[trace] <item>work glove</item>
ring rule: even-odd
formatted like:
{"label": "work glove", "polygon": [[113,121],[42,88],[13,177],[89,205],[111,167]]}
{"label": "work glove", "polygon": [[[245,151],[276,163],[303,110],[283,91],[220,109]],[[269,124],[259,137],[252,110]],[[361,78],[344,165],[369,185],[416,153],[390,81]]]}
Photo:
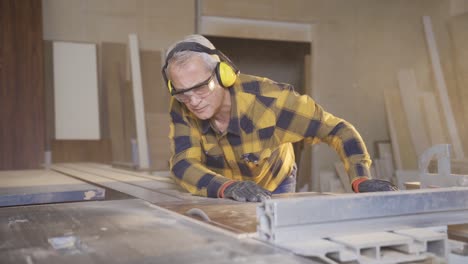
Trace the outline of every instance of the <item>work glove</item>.
{"label": "work glove", "polygon": [[390,182],[388,181],[376,179],[366,179],[364,180],[359,182],[355,185],[356,184],[353,184],[353,188],[355,192],[363,193],[365,192],[369,192],[390,191],[394,191],[398,190],[398,188]]}
{"label": "work glove", "polygon": [[227,198],[242,202],[260,202],[271,197],[271,192],[259,186],[253,181],[237,181],[235,182],[226,183],[230,185],[228,185],[221,194],[220,197]]}

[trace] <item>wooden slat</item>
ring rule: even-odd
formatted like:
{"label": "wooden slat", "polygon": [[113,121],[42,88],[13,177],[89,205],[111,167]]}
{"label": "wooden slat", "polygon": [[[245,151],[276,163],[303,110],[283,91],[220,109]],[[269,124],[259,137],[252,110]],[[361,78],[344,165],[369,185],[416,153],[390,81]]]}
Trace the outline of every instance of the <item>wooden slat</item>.
{"label": "wooden slat", "polygon": [[411,139],[417,155],[421,155],[424,151],[430,147],[427,131],[424,125],[424,121],[420,97],[420,93],[413,69],[401,69],[398,73],[398,78],[403,109],[407,118],[407,126],[409,129]]}
{"label": "wooden slat", "polygon": [[423,21],[426,39],[428,45],[431,62],[432,67],[437,90],[440,98],[445,119],[446,120],[450,138],[453,148],[455,154],[455,158],[460,159],[464,159],[464,153],[461,141],[458,132],[452,109],[450,104],[450,100],[448,96],[447,89],[441,65],[439,54],[437,48],[435,39],[430,18],[429,16],[424,16]]}
{"label": "wooden slat", "polygon": [[345,169],[343,162],[335,162],[335,169],[337,173],[344,188],[344,189],[347,193],[351,193],[353,192],[351,186],[351,185],[348,174]]}
{"label": "wooden slat", "polygon": [[429,132],[429,135],[431,146],[438,144],[449,144],[449,140],[446,136],[443,123],[440,116],[440,111],[438,106],[436,102],[436,98],[432,92],[423,92],[421,96],[422,96],[424,115],[425,118],[427,131]]}
{"label": "wooden slat", "polygon": [[68,202],[103,199],[105,195],[105,190],[56,172],[47,170],[19,170],[15,171],[0,171],[0,207],[7,206],[11,206],[37,204],[64,202]]}
{"label": "wooden slat", "polygon": [[[467,28],[468,22],[468,13],[465,14],[451,18],[449,22],[449,29],[450,37],[452,41],[454,66],[456,75],[456,83],[457,83],[454,95],[452,98],[452,102],[456,99],[457,105],[454,105],[455,118],[461,135],[468,135],[468,55],[468,32]],[[463,140],[464,147],[464,151],[468,153],[468,140]]]}
{"label": "wooden slat", "polygon": [[137,137],[138,167],[140,169],[149,169],[149,162],[147,136],[146,127],[145,110],[143,97],[142,78],[141,74],[140,55],[139,49],[138,38],[136,34],[130,34],[129,37],[130,61],[132,77],[132,82],[135,114]]}
{"label": "wooden slat", "polygon": [[415,170],[418,166],[416,153],[411,144],[411,138],[407,126],[407,120],[402,108],[401,96],[398,90],[385,90],[384,94],[385,100],[385,107],[387,116],[387,120],[392,144],[393,155],[396,169]]}

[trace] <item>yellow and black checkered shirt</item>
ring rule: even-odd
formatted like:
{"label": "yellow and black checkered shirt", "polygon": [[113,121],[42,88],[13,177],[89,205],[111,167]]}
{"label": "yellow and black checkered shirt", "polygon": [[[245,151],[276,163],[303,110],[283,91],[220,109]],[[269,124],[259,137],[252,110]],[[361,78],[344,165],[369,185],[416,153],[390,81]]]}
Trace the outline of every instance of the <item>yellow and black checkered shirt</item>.
{"label": "yellow and black checkered shirt", "polygon": [[217,133],[208,120],[199,120],[181,103],[172,98],[170,110],[172,121],[170,127],[170,135],[172,154],[170,165],[173,177],[178,183],[192,194],[211,197],[219,197],[218,192],[223,183],[232,180],[250,180],[273,192],[289,174],[295,159],[292,144],[301,140],[311,144],[324,142],[334,148],[343,161],[352,181],[364,176],[369,176],[369,168],[371,161],[364,143],[359,134],[351,124],[326,112],[310,96],[297,94],[291,85],[280,83],[264,78],[240,74],[234,86],[229,88],[232,104],[230,122],[226,132],[222,134]]}

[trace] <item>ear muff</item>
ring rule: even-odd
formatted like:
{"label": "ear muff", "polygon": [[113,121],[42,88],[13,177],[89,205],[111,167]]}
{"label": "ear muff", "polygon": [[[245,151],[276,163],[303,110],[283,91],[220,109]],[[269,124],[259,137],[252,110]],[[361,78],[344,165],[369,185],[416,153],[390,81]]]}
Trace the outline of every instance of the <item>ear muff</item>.
{"label": "ear muff", "polygon": [[170,80],[168,80],[166,86],[167,84],[168,89],[170,94],[172,94],[173,88]]}
{"label": "ear muff", "polygon": [[195,52],[201,52],[206,53],[212,55],[218,55],[221,61],[217,65],[215,70],[218,81],[224,88],[230,87],[234,84],[238,75],[240,71],[229,58],[220,51],[216,49],[211,49],[196,42],[181,42],[174,47],[168,54],[165,60],[165,64],[162,68],[162,75],[168,88],[170,93],[173,91],[172,83],[166,75],[166,68],[167,70],[169,60],[171,59],[176,52],[183,51],[187,50]]}
{"label": "ear muff", "polygon": [[218,63],[215,70],[218,81],[221,85],[222,86],[226,88],[230,87],[235,83],[237,76],[237,74],[233,68],[227,63],[223,61]]}

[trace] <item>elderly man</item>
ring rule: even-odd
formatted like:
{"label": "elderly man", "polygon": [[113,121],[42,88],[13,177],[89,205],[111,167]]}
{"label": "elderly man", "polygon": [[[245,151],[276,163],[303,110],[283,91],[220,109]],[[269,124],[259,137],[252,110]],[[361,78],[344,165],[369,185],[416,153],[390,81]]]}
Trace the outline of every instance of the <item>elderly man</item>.
{"label": "elderly man", "polygon": [[303,140],[310,144],[325,142],[336,151],[346,166],[354,192],[388,191],[395,190],[395,186],[386,181],[371,179],[369,169],[371,162],[364,143],[356,129],[349,123],[327,112],[309,96],[297,94],[291,85],[277,82],[265,78],[242,74],[231,61],[208,40],[200,35],[191,35],[169,47],[166,57],[166,62],[161,71],[172,97],[170,106],[171,124],[170,137],[173,154],[171,160],[171,169],[173,177],[178,183],[192,194],[218,198],[229,198],[239,201],[257,202],[267,198],[276,193],[294,192],[296,183],[296,166],[292,143]]}

